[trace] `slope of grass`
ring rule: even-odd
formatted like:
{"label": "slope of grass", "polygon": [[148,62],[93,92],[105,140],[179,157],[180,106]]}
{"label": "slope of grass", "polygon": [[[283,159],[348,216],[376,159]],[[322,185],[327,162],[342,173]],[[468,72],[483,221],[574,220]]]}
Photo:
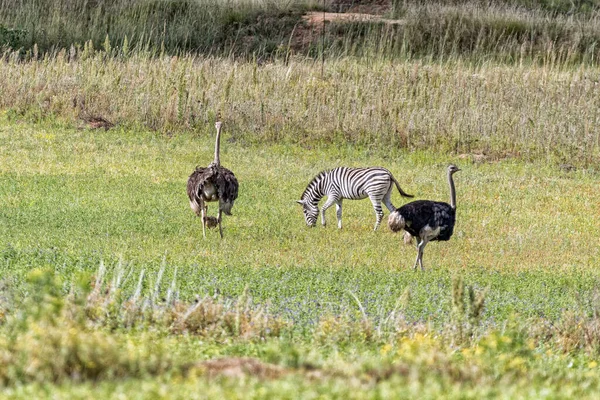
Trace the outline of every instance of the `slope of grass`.
{"label": "slope of grass", "polygon": [[35,44],[40,52],[75,46],[82,47],[88,41],[97,48],[102,47],[107,37],[121,49],[137,50],[146,49],[174,54],[190,51],[202,53],[211,53],[272,54],[278,45],[287,41],[289,34],[300,19],[303,10],[314,8],[314,1],[295,2],[283,1],[241,0],[228,1],[210,0],[167,0],[133,1],[113,0],[72,3],[55,0],[40,0],[25,2],[9,0],[0,5],[0,27],[5,27],[5,34],[0,28],[0,45],[7,45],[15,49],[32,50]]}
{"label": "slope of grass", "polygon": [[589,13],[564,13],[536,8],[530,9],[507,3],[471,1],[461,2],[426,1],[399,5],[392,10],[392,21],[376,23],[361,21],[350,23],[336,23],[328,30],[326,50],[331,54],[358,55],[369,58],[390,58],[399,57],[440,61],[451,59],[468,60],[476,64],[498,61],[512,65],[533,62],[544,65],[551,64],[577,65],[582,64],[596,64],[598,59],[598,44],[600,37],[597,5],[592,6]]}

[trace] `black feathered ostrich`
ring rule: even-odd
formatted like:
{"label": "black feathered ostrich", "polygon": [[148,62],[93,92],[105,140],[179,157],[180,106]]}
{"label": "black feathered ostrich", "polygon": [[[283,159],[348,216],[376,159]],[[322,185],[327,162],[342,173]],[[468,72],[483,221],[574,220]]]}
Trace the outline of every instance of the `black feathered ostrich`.
{"label": "black feathered ostrich", "polygon": [[388,219],[388,224],[391,230],[395,232],[405,229],[405,242],[409,243],[413,237],[419,237],[419,242],[417,246],[418,252],[414,267],[415,271],[418,265],[424,270],[422,258],[424,248],[429,241],[447,241],[452,236],[455,222],[456,208],[456,200],[455,187],[453,179],[453,174],[461,170],[457,166],[450,164],[447,169],[447,175],[450,188],[450,204],[446,203],[426,200],[419,200],[408,203],[391,213]]}
{"label": "black feathered ostrich", "polygon": [[[218,225],[221,238],[223,238],[223,233],[221,224],[222,212],[231,216],[231,210],[238,195],[239,184],[234,174],[228,169],[221,166],[219,157],[220,147],[220,139],[222,127],[222,121],[216,121],[215,126],[217,131],[215,149],[214,161],[205,168],[197,166],[194,172],[189,176],[187,184],[187,191],[190,201],[190,205],[192,209],[197,215],[202,217],[203,237],[207,237],[205,231],[207,226],[211,228]],[[218,214],[216,218],[207,216],[207,207],[206,202],[214,202],[219,201]]]}

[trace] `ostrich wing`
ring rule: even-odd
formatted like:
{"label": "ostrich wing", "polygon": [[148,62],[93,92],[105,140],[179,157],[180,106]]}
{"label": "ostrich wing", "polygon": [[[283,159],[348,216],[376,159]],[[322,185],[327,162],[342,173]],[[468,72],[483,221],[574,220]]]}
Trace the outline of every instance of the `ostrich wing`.
{"label": "ostrich wing", "polygon": [[419,237],[422,229],[427,226],[434,229],[440,227],[440,233],[437,238],[431,240],[448,240],[452,234],[455,218],[455,212],[447,203],[424,200],[419,200],[404,205],[397,210],[402,215],[406,222],[405,230],[415,237]]}
{"label": "ostrich wing", "polygon": [[209,167],[205,168],[201,167],[196,167],[195,171],[189,176],[187,184],[187,192],[190,200],[195,200],[199,202],[202,195],[202,191],[206,183],[210,181],[212,174]]}
{"label": "ostrich wing", "polygon": [[196,167],[196,169],[189,177],[187,185],[187,190],[190,200],[199,204],[201,203],[204,189],[206,185],[213,185],[219,200],[220,209],[228,215],[230,215],[233,204],[238,195],[239,186],[235,175],[229,170],[218,165],[212,164],[205,168],[201,167]]}
{"label": "ostrich wing", "polygon": [[239,186],[238,182],[234,174],[229,170],[223,167],[214,167],[218,170],[213,181],[217,189],[217,191],[222,202],[229,203],[233,203],[236,198],[237,200]]}

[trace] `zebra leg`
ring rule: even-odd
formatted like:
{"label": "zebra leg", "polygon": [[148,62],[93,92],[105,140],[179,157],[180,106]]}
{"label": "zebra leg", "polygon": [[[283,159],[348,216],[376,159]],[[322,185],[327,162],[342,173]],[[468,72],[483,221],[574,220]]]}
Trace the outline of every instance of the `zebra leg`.
{"label": "zebra leg", "polygon": [[383,212],[381,206],[381,200],[373,197],[369,197],[373,205],[376,215],[376,221],[375,225],[374,230],[377,230],[380,224],[383,217]]}
{"label": "zebra leg", "polygon": [[336,212],[338,223],[338,228],[341,229],[342,227],[342,201],[341,199],[336,202]]}
{"label": "zebra leg", "polygon": [[396,210],[395,206],[391,203],[391,199],[392,187],[391,185],[387,193],[384,195],[383,202],[388,210],[390,211],[390,213],[395,211]]}
{"label": "zebra leg", "polygon": [[322,224],[325,228],[326,225],[326,222],[325,213],[327,209],[337,202],[337,200],[334,196],[330,196],[327,200],[323,206],[321,210],[321,218]]}

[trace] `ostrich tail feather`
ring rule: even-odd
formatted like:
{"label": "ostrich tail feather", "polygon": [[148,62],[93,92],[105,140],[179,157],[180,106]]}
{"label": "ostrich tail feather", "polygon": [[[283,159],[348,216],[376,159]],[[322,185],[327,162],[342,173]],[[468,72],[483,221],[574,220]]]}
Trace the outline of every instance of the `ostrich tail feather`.
{"label": "ostrich tail feather", "polygon": [[226,214],[227,215],[232,215],[231,212],[231,211],[233,207],[233,201],[228,202],[222,201],[219,205],[220,210]]}

